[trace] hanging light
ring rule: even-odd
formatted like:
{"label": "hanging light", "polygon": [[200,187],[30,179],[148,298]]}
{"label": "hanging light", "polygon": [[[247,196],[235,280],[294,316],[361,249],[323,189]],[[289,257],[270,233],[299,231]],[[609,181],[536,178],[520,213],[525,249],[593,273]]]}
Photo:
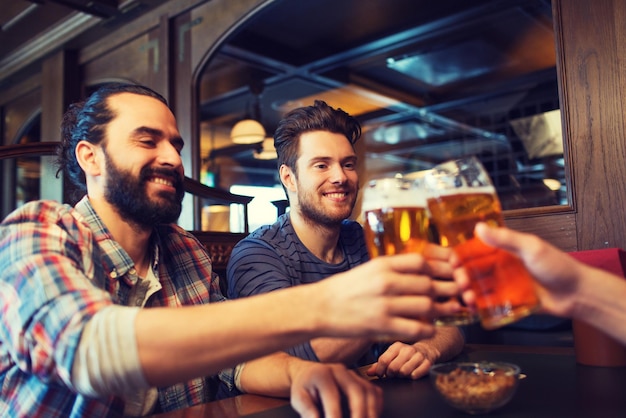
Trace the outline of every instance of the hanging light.
{"label": "hanging light", "polygon": [[240,144],[250,144],[259,143],[263,141],[266,135],[265,129],[262,124],[261,109],[261,105],[260,101],[264,86],[262,80],[252,80],[249,86],[252,102],[249,110],[246,119],[240,121],[233,126],[230,136],[233,143]]}
{"label": "hanging light", "polygon": [[259,159],[266,160],[277,159],[277,154],[276,150],[274,146],[274,140],[272,137],[268,137],[263,140],[260,151],[255,150],[253,154],[254,158]]}
{"label": "hanging light", "polygon": [[230,134],[231,139],[234,143],[241,144],[249,144],[258,143],[264,140],[266,134],[263,126],[257,121],[253,119],[246,119],[236,123],[233,127]]}

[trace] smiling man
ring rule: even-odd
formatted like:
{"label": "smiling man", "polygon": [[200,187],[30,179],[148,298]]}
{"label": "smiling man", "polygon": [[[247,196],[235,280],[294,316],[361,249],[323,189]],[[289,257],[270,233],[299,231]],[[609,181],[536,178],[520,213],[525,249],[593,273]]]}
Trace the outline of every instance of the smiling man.
{"label": "smiling man", "polygon": [[[334,109],[322,101],[315,101],[314,105],[293,110],[280,121],[274,137],[278,156],[279,175],[290,204],[290,211],[280,217],[274,224],[261,227],[237,244],[231,254],[227,270],[229,297],[238,298],[321,281],[329,276],[350,270],[366,262],[369,258],[365,244],[362,227],[356,222],[348,220],[355,206],[359,185],[356,169],[357,161],[354,144],[360,137],[361,129],[357,120],[340,109]],[[289,354],[308,360],[326,362],[340,362],[353,367],[374,363],[368,372],[380,376],[398,376],[416,379],[426,374],[434,362],[447,359],[459,353],[465,341],[456,327],[440,327],[433,338],[409,344],[397,342],[388,347],[366,338],[354,339],[321,338],[287,349]],[[448,262],[449,250],[433,245],[432,258],[429,264],[430,272],[440,277],[451,277],[452,269]],[[366,276],[362,276],[363,282],[371,279]]]}

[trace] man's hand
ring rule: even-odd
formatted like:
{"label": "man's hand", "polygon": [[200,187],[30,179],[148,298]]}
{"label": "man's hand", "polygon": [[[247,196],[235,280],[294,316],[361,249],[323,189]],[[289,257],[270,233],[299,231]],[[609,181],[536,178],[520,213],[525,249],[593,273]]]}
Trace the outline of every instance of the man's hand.
{"label": "man's hand", "polygon": [[397,377],[417,379],[427,374],[431,366],[435,363],[439,356],[435,348],[427,344],[416,343],[412,345],[400,342],[396,342],[390,346],[366,372],[369,376],[388,377]]}
{"label": "man's hand", "polygon": [[[475,229],[476,236],[488,245],[508,251],[519,257],[536,280],[536,290],[541,302],[543,311],[557,316],[572,316],[576,297],[579,292],[579,282],[578,277],[582,275],[580,271],[590,268],[577,262],[568,255],[557,249],[548,243],[533,235],[519,232],[503,227],[492,227],[480,222]],[[456,269],[453,274],[463,293],[463,298],[469,307],[474,307],[476,296],[470,288],[469,276],[457,257],[453,256],[450,261]]]}
{"label": "man's hand", "polygon": [[422,254],[425,260],[425,265],[423,271],[423,273],[433,277],[449,279],[452,279],[453,268],[449,261],[453,254],[453,250],[449,247],[444,247],[440,245],[432,243],[428,243],[424,249],[423,254]]}
{"label": "man's hand", "polygon": [[298,365],[298,370],[291,372],[292,379],[291,392],[291,403],[293,407],[303,418],[342,418],[341,403],[344,396],[349,407],[351,418],[374,418],[379,416],[382,409],[382,390],[340,364],[325,364],[308,362]]}
{"label": "man's hand", "polygon": [[416,254],[399,255],[378,257],[366,263],[348,271],[314,284],[319,302],[316,312],[329,312],[326,318],[329,322],[323,325],[325,329],[333,331],[338,336],[364,336],[389,340],[416,341],[433,336],[435,330],[431,322],[433,317],[455,313],[461,307],[455,299],[444,303],[435,303],[434,298],[455,296],[459,293],[458,285],[453,281],[431,280],[429,268],[424,258]]}

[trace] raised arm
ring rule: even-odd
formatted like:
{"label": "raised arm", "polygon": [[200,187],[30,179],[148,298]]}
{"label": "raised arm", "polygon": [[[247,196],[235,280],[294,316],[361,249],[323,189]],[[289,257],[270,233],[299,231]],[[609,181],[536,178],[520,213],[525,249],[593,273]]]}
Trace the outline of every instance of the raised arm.
{"label": "raised arm", "polygon": [[[506,228],[494,228],[480,223],[476,228],[476,235],[487,244],[504,249],[520,257],[537,282],[537,291],[544,311],[554,315],[581,319],[601,329],[626,345],[626,284],[626,280],[601,269],[597,269],[582,263],[536,236],[519,232]],[[468,277],[463,269],[456,269],[455,278],[463,289],[468,289]],[[475,297],[471,291],[465,290],[463,299],[470,305],[474,303]]]}
{"label": "raised arm", "polygon": [[[147,379],[152,385],[165,385],[192,377],[213,374],[221,369],[307,340],[316,336],[384,338],[388,339],[416,340],[432,337],[435,328],[428,323],[432,315],[455,312],[459,306],[454,302],[442,305],[433,303],[431,297],[435,295],[452,295],[459,290],[455,283],[435,282],[419,274],[422,258],[417,255],[402,255],[377,259],[344,273],[311,285],[301,286],[234,301],[179,309],[150,309],[139,312],[136,323],[137,341],[141,363]],[[180,324],[195,323],[194,329]]]}

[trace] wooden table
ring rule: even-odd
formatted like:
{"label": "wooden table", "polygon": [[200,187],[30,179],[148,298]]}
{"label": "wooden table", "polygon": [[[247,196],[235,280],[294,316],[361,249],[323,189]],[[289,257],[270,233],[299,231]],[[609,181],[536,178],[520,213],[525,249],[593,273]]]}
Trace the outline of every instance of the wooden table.
{"label": "wooden table", "polygon": [[[517,392],[510,403],[488,415],[492,417],[528,418],[581,417],[599,418],[626,417],[626,367],[613,368],[593,367],[578,365],[575,361],[573,349],[557,347],[502,346],[468,345],[457,360],[479,361],[483,360],[512,362],[519,365],[527,377],[520,381]],[[470,416],[448,406],[438,396],[427,377],[415,381],[404,379],[382,379],[373,381],[384,389],[384,408],[381,418],[401,418],[414,416],[443,418],[448,417],[466,417]],[[160,418],[202,418],[206,417],[233,418],[247,417],[252,418],[298,418],[286,400],[250,395],[242,396],[201,405],[175,412],[154,416]]]}

